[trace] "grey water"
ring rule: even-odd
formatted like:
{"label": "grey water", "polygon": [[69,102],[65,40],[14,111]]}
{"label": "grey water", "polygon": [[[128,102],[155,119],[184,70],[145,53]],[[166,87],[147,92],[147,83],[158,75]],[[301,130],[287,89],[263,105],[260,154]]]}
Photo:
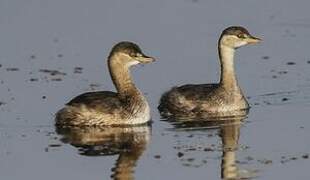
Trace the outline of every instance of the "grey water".
{"label": "grey water", "polygon": [[[0,162],[0,173],[2,178],[7,180],[30,179],[137,179],[157,180],[162,179],[216,179],[227,178],[227,170],[232,172],[232,178],[264,179],[309,179],[310,129],[309,113],[310,107],[310,53],[309,49],[310,25],[309,1],[303,0],[292,1],[286,0],[215,1],[199,0],[159,0],[155,1],[135,0],[130,1],[112,0],[103,1],[61,0],[0,0]],[[136,67],[132,71],[137,87],[144,93],[150,103],[153,123],[150,127],[140,127],[125,129],[59,129],[54,127],[54,114],[75,96],[86,91],[105,90],[114,90],[106,65],[106,59],[111,48],[116,42],[127,40],[138,43],[146,54],[156,57],[158,61],[152,64]],[[247,118],[240,123],[233,123],[226,125],[183,125],[161,119],[157,110],[160,95],[174,86],[191,83],[213,83],[218,81],[219,67],[217,48],[217,40],[222,30],[230,25],[241,25],[247,28],[250,33],[263,39],[261,44],[238,49],[235,65],[239,83],[251,104],[251,108]]]}

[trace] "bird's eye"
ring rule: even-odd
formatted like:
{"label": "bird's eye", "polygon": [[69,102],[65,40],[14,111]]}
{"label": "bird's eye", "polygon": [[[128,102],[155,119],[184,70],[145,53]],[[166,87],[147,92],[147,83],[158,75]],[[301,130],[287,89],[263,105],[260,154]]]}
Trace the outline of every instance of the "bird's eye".
{"label": "bird's eye", "polygon": [[136,53],[136,55],[134,56],[138,57],[142,57],[142,54],[140,53]]}
{"label": "bird's eye", "polygon": [[243,38],[241,39],[245,38],[245,35],[243,34],[238,34],[237,37],[239,38]]}

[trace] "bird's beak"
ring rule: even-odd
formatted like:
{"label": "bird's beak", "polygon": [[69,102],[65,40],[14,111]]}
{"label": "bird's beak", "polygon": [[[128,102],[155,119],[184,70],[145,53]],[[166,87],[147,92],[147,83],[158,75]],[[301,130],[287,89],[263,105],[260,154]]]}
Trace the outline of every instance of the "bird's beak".
{"label": "bird's beak", "polygon": [[253,36],[251,36],[246,39],[246,40],[248,44],[256,44],[262,41],[261,39]]}
{"label": "bird's beak", "polygon": [[143,64],[145,64],[150,63],[155,61],[155,58],[144,55],[143,55],[139,57],[134,58],[136,59],[136,60]]}

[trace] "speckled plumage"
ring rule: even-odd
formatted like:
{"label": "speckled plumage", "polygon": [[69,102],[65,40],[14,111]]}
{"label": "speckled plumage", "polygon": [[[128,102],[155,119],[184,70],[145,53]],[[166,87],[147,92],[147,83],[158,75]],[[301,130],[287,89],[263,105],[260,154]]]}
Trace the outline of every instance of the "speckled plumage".
{"label": "speckled plumage", "polygon": [[150,118],[150,112],[148,104],[146,100],[142,97],[128,97],[120,99],[118,94],[113,92],[105,91],[99,92],[91,92],[80,95],[69,102],[66,107],[61,110],[57,113],[56,119],[58,120],[57,123],[63,125],[86,126],[95,126],[116,125],[120,125],[141,124],[146,123]]}
{"label": "speckled plumage", "polygon": [[[214,116],[230,116],[243,115],[244,113],[243,111],[248,109],[249,106],[246,99],[240,91],[228,91],[224,88],[217,84],[204,84],[202,85],[186,85],[174,88],[163,95],[160,101],[159,110],[163,117],[167,117],[172,116],[180,118],[200,118],[198,119],[210,118]],[[237,111],[240,110],[240,112]]]}
{"label": "speckled plumage", "polygon": [[150,111],[149,106],[145,98],[139,90],[135,86],[130,75],[129,68],[135,64],[152,62],[155,59],[145,56],[137,45],[129,42],[121,42],[114,46],[112,49],[108,59],[109,70],[114,84],[116,86],[117,92],[104,91],[84,93],[74,98],[62,109],[56,114],[56,124],[62,126],[108,126],[131,125],[142,124],[147,123],[150,119]]}
{"label": "speckled plumage", "polygon": [[163,117],[193,118],[206,118],[214,116],[229,116],[242,115],[249,107],[248,103],[241,90],[237,82],[234,70],[234,57],[235,49],[250,43],[255,43],[259,41],[259,39],[251,36],[245,28],[233,26],[235,27],[230,27],[224,30],[219,40],[219,45],[218,43],[221,67],[221,78],[219,84],[203,84],[193,85],[191,84],[173,88],[162,95],[158,109]]}

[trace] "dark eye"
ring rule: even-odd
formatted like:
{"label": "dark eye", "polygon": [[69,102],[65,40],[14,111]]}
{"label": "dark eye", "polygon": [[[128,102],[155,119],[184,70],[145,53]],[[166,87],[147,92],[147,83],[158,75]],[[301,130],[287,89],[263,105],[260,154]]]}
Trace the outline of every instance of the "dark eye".
{"label": "dark eye", "polygon": [[237,37],[242,39],[246,37],[245,36],[244,34],[238,34]]}

